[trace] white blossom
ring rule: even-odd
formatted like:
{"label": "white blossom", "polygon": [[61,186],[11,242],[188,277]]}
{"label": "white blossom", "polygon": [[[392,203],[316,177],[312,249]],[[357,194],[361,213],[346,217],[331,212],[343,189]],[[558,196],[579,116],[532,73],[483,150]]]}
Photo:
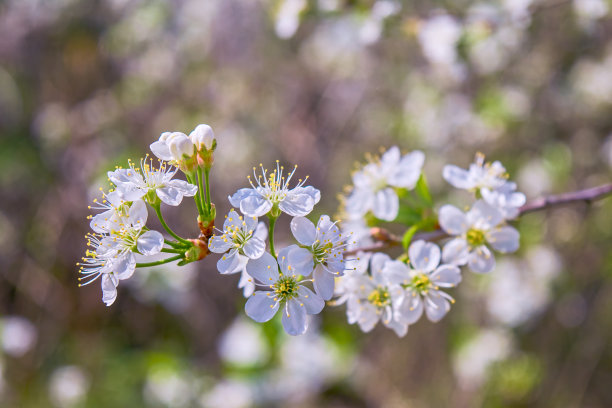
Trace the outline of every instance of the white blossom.
{"label": "white blossom", "polygon": [[480,190],[483,200],[493,207],[497,209],[506,220],[515,219],[520,214],[520,209],[526,202],[526,198],[524,194],[516,191],[516,183],[512,182],[506,182],[501,186],[494,190],[487,188],[483,188]]}
{"label": "white blossom", "polygon": [[355,173],[352,178],[354,186],[352,191],[346,200],[345,210],[352,218],[364,216],[369,210],[380,220],[393,221],[397,216],[399,209],[399,198],[394,188],[403,188],[410,189],[414,188],[420,176],[424,160],[424,154],[419,151],[414,151],[403,156],[395,145],[382,155],[379,161],[366,164],[363,169]]}
{"label": "white blossom", "polygon": [[479,273],[488,273],[495,267],[495,259],[488,245],[499,252],[506,253],[515,252],[519,247],[519,232],[514,228],[504,224],[503,216],[499,211],[482,200],[478,200],[466,214],[452,205],[444,205],[439,212],[439,222],[442,229],[454,238],[445,244],[442,255],[444,262],[459,265],[467,264],[472,271]]}
{"label": "white blossom", "polygon": [[450,304],[454,303],[454,299],[439,288],[450,288],[456,286],[461,280],[460,270],[456,265],[444,264],[440,265],[441,256],[439,246],[420,240],[412,243],[409,248],[410,267],[401,261],[390,261],[386,263],[383,273],[392,274],[404,274],[410,277],[402,283],[405,290],[404,297],[398,309],[398,319],[407,324],[413,324],[419,320],[424,311],[430,321],[437,322],[443,318],[450,309]]}
{"label": "white blossom", "polygon": [[188,136],[181,132],[165,132],[160,135],[159,140],[151,144],[150,147],[151,151],[161,160],[178,162],[186,158],[192,157],[195,152],[195,147],[193,142]]}
{"label": "white blossom", "polygon": [[242,255],[250,259],[256,259],[263,255],[266,246],[265,241],[267,234],[266,228],[262,223],[258,224],[257,217],[242,216],[232,209],[228,214],[224,223],[222,234],[211,237],[209,241],[208,247],[211,252],[224,254],[217,264],[218,271],[223,274],[235,273],[241,270],[240,265],[241,260],[238,255]]}
{"label": "white blossom", "polygon": [[190,133],[189,137],[191,141],[195,146],[198,151],[206,150],[208,151],[212,150],[213,146],[213,142],[215,141],[215,137],[214,133],[212,129],[209,125],[205,124],[200,124]]}
{"label": "white blossom", "polygon": [[296,170],[298,165],[287,176],[283,176],[284,167],[277,162],[276,168],[270,175],[261,165],[261,175],[256,174],[256,167],[253,168],[255,183],[248,177],[252,188],[244,188],[239,190],[233,195],[228,198],[232,205],[239,208],[242,213],[248,216],[259,217],[264,215],[274,209],[279,210],[293,216],[306,216],[320,200],[320,191],[311,186],[303,187],[308,177],[304,180],[300,179],[294,188],[289,188],[289,184]]}
{"label": "white blossom", "polygon": [[320,218],[316,227],[312,222],[303,217],[293,217],[290,226],[295,239],[302,245],[289,253],[289,260],[295,267],[298,273],[307,276],[313,273],[313,282],[315,290],[324,300],[329,300],[333,296],[334,288],[334,278],[342,275],[345,268],[343,253],[346,246],[346,239],[341,233],[336,223],[331,221],[329,216],[323,214]]}
{"label": "white blossom", "polygon": [[162,234],[154,230],[143,231],[148,216],[145,203],[141,200],[137,200],[132,203],[123,203],[120,208],[122,212],[111,220],[105,221],[105,233],[91,233],[87,235],[88,245],[93,249],[88,249],[85,256],[79,264],[81,276],[78,280],[85,281],[81,286],[89,284],[101,277],[103,300],[108,307],[115,301],[117,294],[116,288],[121,280],[129,279],[136,269],[136,261],[135,252],[148,256],[157,254],[161,251],[164,241]]}
{"label": "white blossom", "polygon": [[[408,325],[399,319],[398,309],[405,292],[400,284],[408,279],[407,271],[385,273],[384,269],[386,264],[392,260],[387,254],[377,253],[355,262],[353,270],[348,269],[343,277],[338,278],[338,289],[335,293],[340,295],[336,304],[347,303],[347,317],[350,324],[357,323],[362,331],[367,332],[371,331],[381,319],[386,327],[393,329],[398,336],[402,337],[407,333]],[[370,267],[371,275],[367,275],[368,263]]]}
{"label": "white blossom", "polygon": [[467,170],[454,165],[446,165],[443,170],[443,175],[444,179],[456,188],[463,189],[470,191],[477,191],[483,188],[494,190],[505,184],[508,177],[504,166],[498,161],[491,163],[485,162],[485,156],[478,152],[475,158],[475,162],[471,164]]}
{"label": "white blossom", "polygon": [[298,280],[298,276],[289,261],[287,255],[294,248],[288,247],[279,251],[278,261],[270,254],[266,252],[259,258],[249,262],[247,266],[247,273],[272,290],[266,291],[256,291],[247,301],[245,307],[246,314],[257,322],[265,322],[270,320],[279,309],[283,309],[282,316],[282,323],[286,332],[291,335],[301,335],[307,330],[308,324],[307,315],[317,314],[321,312],[325,304],[324,300],[304,285],[306,281]]}
{"label": "white blossom", "polygon": [[164,162],[159,162],[159,169],[154,169],[152,161],[148,163],[145,158],[140,164],[140,168],[136,168],[131,161],[129,169],[118,169],[108,173],[109,180],[118,187],[116,190],[123,200],[132,201],[143,198],[149,191],[154,191],[161,201],[172,206],[177,206],[181,203],[184,196],[191,197],[197,193],[197,186],[191,184],[185,181],[172,179],[178,170],[178,168],[168,165]]}

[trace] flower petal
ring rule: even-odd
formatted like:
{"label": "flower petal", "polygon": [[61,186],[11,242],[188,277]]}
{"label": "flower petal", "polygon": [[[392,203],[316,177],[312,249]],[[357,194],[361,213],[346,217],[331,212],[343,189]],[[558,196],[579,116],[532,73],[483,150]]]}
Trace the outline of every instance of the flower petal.
{"label": "flower petal", "polygon": [[450,303],[445,297],[441,295],[439,291],[431,290],[426,297],[424,301],[425,309],[426,314],[429,320],[433,322],[438,322],[447,314],[450,309]]}
{"label": "flower petal", "polygon": [[231,196],[227,196],[232,206],[235,207],[239,208],[240,206],[241,201],[246,198],[253,195],[258,195],[258,194],[254,189],[250,188],[244,188],[240,189],[235,193]]}
{"label": "flower petal", "polygon": [[393,221],[397,216],[399,209],[399,198],[393,189],[389,188],[382,189],[375,194],[372,210],[377,219],[388,221]]}
{"label": "flower petal", "polygon": [[444,264],[437,268],[430,276],[431,280],[438,286],[443,287],[453,287],[460,283],[462,279],[461,272],[457,266],[453,265]]}
{"label": "flower petal", "polygon": [[171,155],[170,150],[167,145],[164,141],[156,141],[150,145],[150,148],[154,155],[160,159],[167,161],[173,160],[172,153]]}
{"label": "flower petal", "polygon": [[272,203],[261,196],[257,195],[252,195],[243,199],[240,203],[240,211],[247,216],[256,217],[260,217],[268,213],[272,207]]}
{"label": "flower petal", "polygon": [[409,253],[410,263],[418,270],[425,272],[431,272],[439,265],[441,256],[439,247],[433,243],[428,243],[422,240],[419,240],[412,243],[409,248]]}
{"label": "flower petal", "polygon": [[173,206],[178,206],[182,202],[183,196],[181,191],[171,186],[167,186],[156,189],[157,196],[159,197],[161,201],[168,205]]}
{"label": "flower petal", "polygon": [[309,250],[295,246],[287,255],[287,267],[290,266],[291,270],[284,271],[284,273],[301,275],[305,276],[309,276],[312,272],[314,268],[314,261],[312,253]]}
{"label": "flower petal", "polygon": [[324,299],[322,300],[329,300],[333,296],[335,279],[333,275],[326,271],[319,265],[315,269],[313,273],[313,283],[316,293]]}
{"label": "flower petal", "polygon": [[325,303],[322,298],[313,292],[309,288],[300,285],[298,289],[298,300],[302,302],[306,308],[306,312],[311,315],[320,313],[325,305]]}
{"label": "flower petal", "polygon": [[384,263],[384,267],[381,274],[385,281],[381,282],[375,278],[378,282],[376,283],[397,284],[407,284],[410,279],[410,270],[404,262],[395,260],[389,260]]}
{"label": "flower petal", "polygon": [[470,255],[468,245],[465,239],[461,238],[456,238],[447,242],[444,246],[442,252],[442,259],[444,263],[449,263],[457,265],[463,265],[467,263]]}
{"label": "flower petal", "polygon": [[443,178],[449,183],[455,187],[461,189],[466,189],[468,190],[475,187],[474,183],[471,179],[469,171],[462,169],[457,166],[453,165],[446,165],[443,169]]}
{"label": "flower petal", "polygon": [[456,207],[448,204],[441,207],[439,211],[439,218],[438,216],[439,223],[442,229],[449,234],[454,235],[459,235],[463,233],[469,229],[469,226],[467,222],[466,215],[460,210]]}
{"label": "flower petal", "polygon": [[130,278],[133,274],[135,270],[136,265],[136,261],[133,253],[129,252],[120,256],[113,261],[112,265],[112,269],[114,273],[119,280],[124,280]]}
{"label": "flower petal", "polygon": [[168,182],[167,185],[172,187],[179,191],[183,196],[189,197],[194,196],[197,192],[199,188],[195,185],[191,184],[183,180],[175,179]]}
{"label": "flower petal", "polygon": [[471,270],[477,273],[487,273],[491,271],[495,268],[495,258],[489,249],[484,245],[474,249],[471,253],[468,261],[468,265]]}
{"label": "flower petal", "polygon": [[224,255],[219,259],[217,263],[217,267],[218,271],[222,274],[229,274],[234,273],[236,269],[240,263],[240,259],[237,251],[233,250]]}
{"label": "flower petal", "polygon": [[164,243],[164,239],[162,234],[157,231],[151,230],[146,232],[139,236],[137,240],[137,248],[140,253],[144,255],[153,255],[159,253],[163,247]]}
{"label": "flower petal", "polygon": [[306,218],[302,217],[294,217],[291,222],[290,225],[293,235],[298,242],[303,245],[310,246],[315,242],[316,238],[316,229],[314,225],[311,221]]}
{"label": "flower petal", "polygon": [[286,213],[291,216],[297,217],[302,217],[310,213],[316,203],[312,196],[309,194],[304,193],[302,194],[295,193],[295,191],[290,191],[284,200],[279,203],[280,210]]}
{"label": "flower petal", "polygon": [[500,224],[503,220],[502,214],[495,208],[488,204],[483,200],[477,200],[466,215],[467,223],[471,226],[478,229],[486,231]]}
{"label": "flower petal", "polygon": [[273,292],[255,291],[248,299],[245,305],[245,312],[249,317],[257,322],[265,322],[270,320],[276,313],[279,307],[279,303],[274,300],[275,296]]}
{"label": "flower petal", "polygon": [[265,251],[266,246],[265,242],[255,237],[251,237],[244,245],[242,249],[244,255],[251,259],[256,259],[262,256]]}
{"label": "flower petal", "polygon": [[399,319],[405,323],[410,325],[418,321],[422,315],[424,310],[423,303],[421,296],[414,292],[408,291],[402,300],[398,309],[399,315]]}
{"label": "flower petal", "polygon": [[211,252],[216,253],[224,253],[234,246],[233,242],[228,239],[225,234],[223,235],[215,235],[209,239],[208,248]]}
{"label": "flower petal", "polygon": [[514,228],[510,226],[504,226],[488,232],[487,237],[487,242],[496,250],[503,253],[509,253],[517,251],[519,247],[519,232]]}
{"label": "flower petal", "polygon": [[283,311],[282,320],[283,327],[288,334],[294,336],[304,334],[308,326],[308,322],[306,314],[306,310],[304,305],[296,300],[292,299],[288,300]]}
{"label": "flower petal", "polygon": [[387,180],[390,185],[397,187],[401,187],[409,189],[413,189],[415,186],[420,176],[422,168],[424,163],[425,157],[424,153],[420,151],[414,151],[403,156],[400,161],[398,166],[394,170]]}
{"label": "flower petal", "polygon": [[117,297],[117,291],[116,286],[109,274],[104,274],[101,279],[101,285],[103,294],[102,299],[106,306],[111,306],[115,301]]}
{"label": "flower petal", "polygon": [[356,217],[360,217],[364,215],[372,208],[373,204],[374,197],[373,193],[369,190],[363,189],[356,187],[347,198],[345,205],[345,211],[352,216]]}
{"label": "flower petal", "polygon": [[131,206],[130,205],[128,220],[135,228],[142,228],[146,223],[148,215],[146,205],[143,200],[138,200],[133,202]]}
{"label": "flower petal", "polygon": [[279,274],[277,260],[269,253],[265,251],[262,256],[256,259],[249,261],[246,268],[249,275],[263,283],[272,285],[278,280]]}

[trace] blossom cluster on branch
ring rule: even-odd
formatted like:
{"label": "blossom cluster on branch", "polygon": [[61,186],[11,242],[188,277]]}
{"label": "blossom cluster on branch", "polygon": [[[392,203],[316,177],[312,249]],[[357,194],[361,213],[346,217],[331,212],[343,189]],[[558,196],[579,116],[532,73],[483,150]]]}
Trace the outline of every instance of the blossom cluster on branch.
{"label": "blossom cluster on branch", "polygon": [[[130,278],[137,268],[176,262],[181,265],[200,260],[213,253],[218,254],[217,269],[222,275],[241,273],[238,285],[246,298],[245,313],[257,322],[269,322],[280,310],[282,325],[289,335],[300,335],[307,331],[310,315],[320,314],[327,301],[332,305],[346,304],[348,321],[368,333],[380,321],[401,336],[424,315],[432,322],[441,321],[455,301],[448,292],[462,281],[462,267],[477,273],[489,273],[495,268],[495,252],[510,253],[519,249],[519,232],[508,223],[520,216],[526,200],[500,162],[487,162],[481,153],[467,169],[448,164],[441,175],[450,184],[473,195],[472,205],[462,210],[448,203],[436,208],[423,173],[425,155],[418,150],[403,155],[398,147],[391,147],[379,157],[372,157],[352,176],[353,184],[341,198],[342,225],[325,215],[320,216],[316,224],[307,218],[321,199],[321,191],[307,184],[308,177],[296,179],[297,164],[288,172],[278,160],[271,172],[260,164],[247,179],[250,185],[227,197],[233,207],[225,217],[222,228],[215,227],[216,209],[211,200],[210,174],[217,142],[210,126],[201,123],[189,136],[180,132],[165,132],[150,147],[157,161],[147,155],[137,164],[128,160],[128,167],[107,172],[112,187],[89,207],[98,213],[89,216],[92,231],[86,235],[88,250],[79,264],[82,286],[100,279],[104,304],[110,306],[115,302],[120,281]],[[196,238],[182,238],[165,222],[160,205],[179,206],[185,197],[193,197],[198,211],[197,222],[200,232]],[[292,217],[289,226],[295,242],[277,250],[274,237],[277,219],[284,214]],[[551,198],[556,204],[584,199],[593,200],[611,192],[610,185]],[[404,250],[394,259],[372,241],[389,239],[387,230],[404,232],[400,241]],[[167,236],[147,226],[148,214],[147,205],[153,209]],[[174,178],[180,170],[187,180]]]}

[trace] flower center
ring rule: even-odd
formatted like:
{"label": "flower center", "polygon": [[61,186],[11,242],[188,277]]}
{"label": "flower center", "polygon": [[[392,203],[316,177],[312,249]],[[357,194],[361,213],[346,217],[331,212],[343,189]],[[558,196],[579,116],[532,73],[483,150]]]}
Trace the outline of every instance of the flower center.
{"label": "flower center", "polygon": [[380,308],[390,305],[391,301],[390,295],[388,289],[383,287],[378,287],[369,294],[367,300],[372,304]]}
{"label": "flower center", "polygon": [[274,291],[277,297],[281,301],[296,298],[298,295],[298,291],[299,285],[296,279],[290,276],[281,276],[277,282],[273,286]]}
{"label": "flower center", "polygon": [[253,231],[244,230],[236,226],[232,229],[228,229],[226,233],[230,236],[232,240],[235,244],[237,248],[242,248],[248,241],[251,238]]}
{"label": "flower center", "polygon": [[468,243],[471,247],[477,247],[483,245],[485,242],[485,235],[483,231],[477,229],[471,228],[466,234],[466,239]]}
{"label": "flower center", "polygon": [[411,286],[415,289],[414,290],[420,294],[426,294],[430,289],[433,285],[428,275],[420,273],[412,278]]}
{"label": "flower center", "polygon": [[333,249],[333,242],[328,242],[322,246],[321,243],[315,243],[312,248],[312,252],[316,263],[324,263],[327,257],[331,254],[331,250]]}

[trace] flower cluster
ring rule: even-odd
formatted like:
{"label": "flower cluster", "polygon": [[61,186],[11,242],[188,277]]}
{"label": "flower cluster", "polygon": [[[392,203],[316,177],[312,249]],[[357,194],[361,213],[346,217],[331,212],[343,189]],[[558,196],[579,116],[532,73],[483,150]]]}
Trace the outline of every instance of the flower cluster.
{"label": "flower cluster", "polygon": [[[137,267],[149,266],[175,261],[187,262],[193,260],[199,249],[190,241],[177,236],[167,225],[161,214],[161,203],[172,206],[180,205],[184,197],[195,197],[197,203],[203,207],[193,172],[188,172],[186,163],[194,153],[201,151],[211,155],[216,143],[212,131],[208,125],[199,125],[188,138],[179,132],[163,133],[158,141],[151,145],[151,150],[160,159],[157,164],[148,156],[140,160],[139,166],[128,160],[128,168],[118,168],[107,173],[111,186],[108,192],[103,191],[101,200],[95,199],[90,209],[99,210],[97,214],[89,216],[92,231],[86,235],[88,248],[85,255],[79,263],[82,285],[86,285],[100,278],[104,303],[109,307],[116,299],[119,282],[131,277]],[[165,240],[161,233],[146,227],[148,212],[146,203],[150,205],[155,211],[162,225],[176,241]],[[192,182],[173,178],[180,168]],[[154,257],[162,252],[175,254],[170,258],[160,261]]]}
{"label": "flower cluster", "polygon": [[[308,328],[308,316],[320,313],[326,301],[333,296],[336,277],[342,276],[346,268],[343,254],[348,242],[338,226],[326,215],[321,216],[316,226],[306,217],[320,200],[320,191],[311,186],[305,186],[307,178],[298,180],[297,185],[290,187],[297,165],[288,175],[277,160],[275,169],[270,173],[260,165],[260,172],[253,168],[254,178],[248,177],[251,187],[241,189],[227,198],[243,215],[232,209],[226,217],[223,228],[210,238],[208,245],[210,251],[223,254],[217,264],[218,271],[223,274],[242,272],[239,284],[248,299],[245,306],[246,314],[257,322],[264,322],[273,318],[278,310],[282,310],[282,325],[290,335],[302,335]],[[293,216],[289,226],[298,244],[288,245],[276,253],[274,245],[274,232],[277,218],[283,213]],[[263,222],[258,222],[258,217],[267,216],[269,223],[269,234]],[[266,248],[266,237],[269,238],[269,252]]]}
{"label": "flower cluster", "polygon": [[[113,187],[92,207],[100,211],[90,217],[92,232],[87,235],[88,249],[81,265],[82,280],[87,284],[101,278],[104,302],[109,306],[116,300],[118,283],[131,277],[137,267],[148,267],[177,261],[181,265],[202,259],[211,253],[220,254],[216,269],[223,275],[240,273],[239,287],[246,298],[245,313],[257,322],[270,321],[280,309],[282,325],[289,335],[299,335],[307,332],[309,316],[321,313],[326,301],[346,305],[348,321],[368,332],[380,322],[401,336],[425,314],[430,321],[437,322],[447,314],[455,300],[445,291],[462,282],[461,267],[465,265],[475,273],[488,273],[496,266],[492,250],[504,253],[517,251],[519,244],[519,232],[507,223],[517,217],[525,200],[500,162],[487,163],[480,153],[467,170],[451,165],[444,167],[443,176],[452,185],[475,194],[475,202],[465,213],[449,203],[436,212],[422,169],[426,158],[420,150],[404,154],[396,146],[371,159],[352,176],[354,184],[342,201],[342,214],[348,219],[342,228],[327,215],[321,215],[316,223],[307,218],[321,198],[320,190],[306,184],[308,177],[293,182],[297,166],[288,171],[277,160],[272,172],[261,166],[253,168],[253,176],[248,176],[250,187],[242,188],[227,198],[233,207],[226,216],[222,228],[215,228],[216,207],[211,201],[209,178],[216,142],[212,128],[201,123],[189,136],[180,132],[165,132],[150,147],[159,160],[157,166],[149,157],[107,173]],[[191,239],[182,238],[168,226],[162,215],[161,204],[179,206],[185,197],[193,197],[198,209],[199,237]],[[292,216],[289,226],[295,242],[276,251],[274,237],[277,221],[282,214]],[[395,259],[384,253],[367,251],[369,243],[375,248],[401,241],[406,251]],[[162,226],[173,239],[165,239],[161,233],[147,228],[147,204],[154,210]],[[384,228],[391,222],[407,227],[403,237],[398,238]],[[441,247],[421,238],[434,231],[446,241]],[[179,170],[186,176],[186,181],[173,178]],[[346,259],[347,251],[358,254],[356,258]],[[159,259],[159,253],[170,253],[169,258]]]}
{"label": "flower cluster", "polygon": [[443,170],[443,177],[453,186],[473,192],[478,199],[466,213],[451,205],[443,205],[439,211],[439,223],[442,229],[453,238],[444,246],[443,253],[444,261],[460,265],[467,265],[473,272],[484,273],[492,271],[495,266],[495,259],[490,248],[503,253],[515,252],[519,246],[519,232],[505,221],[517,218],[521,206],[525,204],[525,195],[516,191],[516,184],[507,180],[508,176],[501,162],[485,163],[483,154],[477,154],[475,162],[466,170],[453,165],[447,165]]}
{"label": "flower cluster", "polygon": [[[346,304],[348,323],[356,323],[365,332],[372,330],[380,320],[400,336],[405,336],[409,325],[416,323],[424,313],[430,321],[437,322],[445,316],[454,302],[453,298],[441,289],[452,288],[462,281],[460,266],[467,265],[473,272],[488,273],[495,267],[495,259],[491,249],[504,253],[515,252],[519,246],[519,231],[506,223],[519,215],[520,208],[525,202],[525,196],[516,190],[516,184],[510,181],[501,162],[485,163],[484,156],[478,154],[474,163],[467,170],[448,164],[443,171],[444,178],[455,187],[473,192],[477,199],[466,213],[451,205],[442,205],[436,217],[430,193],[421,170],[424,163],[424,155],[417,151],[401,156],[397,147],[392,147],[380,157],[371,160],[352,176],[354,184],[342,201],[341,212],[351,221],[345,225],[346,231],[355,233],[359,243],[357,249],[374,248],[372,234],[381,241],[401,241],[407,251],[395,260],[386,254],[360,251],[350,270],[337,279],[335,304]],[[425,233],[439,229],[447,241],[441,249],[437,244],[416,239],[419,230]],[[408,228],[401,240],[388,233],[381,236],[381,227],[392,220]]]}

